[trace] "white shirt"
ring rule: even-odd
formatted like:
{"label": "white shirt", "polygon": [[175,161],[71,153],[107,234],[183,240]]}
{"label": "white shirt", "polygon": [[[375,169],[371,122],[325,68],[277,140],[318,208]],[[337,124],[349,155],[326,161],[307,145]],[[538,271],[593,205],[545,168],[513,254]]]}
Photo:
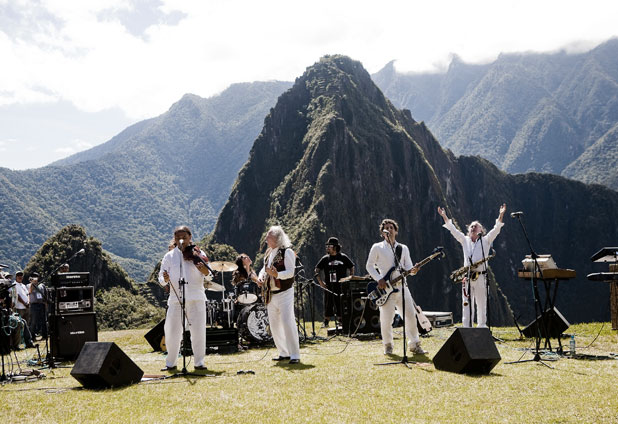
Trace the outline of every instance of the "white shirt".
{"label": "white shirt", "polygon": [[[288,279],[294,277],[296,257],[292,249],[288,248],[285,251],[284,262],[285,266],[285,270],[278,272],[278,279],[283,280]],[[272,249],[264,265],[260,271],[258,278],[262,281],[266,280],[268,275],[265,270],[266,267],[271,267],[274,259],[280,249]],[[271,277],[270,281],[271,289],[278,290],[278,289],[275,285],[275,281]]]}
{"label": "white shirt", "polygon": [[[366,265],[367,271],[376,282],[382,279],[395,264],[395,258],[392,247],[384,239],[383,241],[373,244],[369,253]],[[407,271],[413,268],[413,263],[410,257],[409,249],[406,245],[395,242],[395,250],[398,245],[402,245],[402,251],[400,261],[400,263],[404,270]],[[394,271],[390,276],[389,280],[392,280],[399,275],[399,271]]]}
{"label": "white shirt", "polygon": [[462,245],[464,258],[464,266],[468,266],[470,263],[470,257],[472,257],[472,263],[479,261],[483,259],[483,252],[485,257],[489,256],[489,251],[493,242],[499,233],[504,224],[497,219],[494,227],[486,235],[474,242],[473,242],[469,236],[465,235],[454,226],[450,218],[447,223],[443,224],[443,227],[449,230],[455,239]]}
{"label": "white shirt", "polygon": [[28,288],[25,284],[21,283],[16,283],[15,288],[16,297],[15,298],[15,309],[28,309],[19,299],[23,300],[27,304],[29,304],[29,297]]}
{"label": "white shirt", "polygon": [[[168,272],[170,281],[172,285],[168,300],[168,304],[174,303],[178,304],[179,300],[173,290],[175,290],[181,300],[182,298],[182,290],[179,285],[179,281],[182,277],[186,281],[185,290],[186,300],[198,300],[205,301],[206,299],[203,286],[204,276],[197,268],[193,261],[184,260],[182,253],[177,247],[166,253],[162,261],[159,276],[159,281],[162,285],[166,285],[163,275],[164,270]],[[181,262],[182,264],[182,276],[181,273]]]}

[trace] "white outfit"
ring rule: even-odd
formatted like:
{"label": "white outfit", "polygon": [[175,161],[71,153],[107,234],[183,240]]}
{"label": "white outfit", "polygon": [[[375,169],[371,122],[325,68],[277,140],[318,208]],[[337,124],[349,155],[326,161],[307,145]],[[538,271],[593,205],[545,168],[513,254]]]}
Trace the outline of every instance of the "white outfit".
{"label": "white outfit", "polygon": [[[462,321],[464,327],[471,327],[476,308],[478,327],[487,327],[487,299],[486,274],[480,274],[478,278],[470,284],[466,283],[462,284]],[[488,256],[492,244],[495,239],[504,225],[504,223],[497,220],[492,230],[482,237],[473,242],[469,236],[465,235],[454,226],[450,218],[447,223],[443,224],[443,227],[449,230],[453,236],[462,246],[464,258],[464,266],[467,266]],[[471,271],[481,271],[485,270],[485,265],[481,264]],[[468,294],[468,286],[470,287]]]}
{"label": "white outfit", "polygon": [[[15,293],[14,297],[15,301],[14,300],[15,309],[22,310],[27,310],[29,307],[29,295],[28,286],[22,282],[23,283],[16,282],[14,287]],[[27,304],[25,306],[22,301]],[[21,299],[21,301],[18,300]]]}
{"label": "white outfit", "polygon": [[[274,343],[278,350],[280,357],[290,357],[290,359],[300,359],[299,337],[294,314],[294,286],[279,293],[273,293],[267,307],[270,328]],[[295,269],[295,255],[291,248],[286,249],[284,258],[285,270],[278,272],[278,279],[283,280],[293,278]],[[270,267],[279,249],[273,249],[265,260],[265,264],[259,274],[259,279],[264,281],[268,275],[265,270],[266,266]],[[271,290],[275,291],[279,290],[274,285],[274,279],[270,277]]]}
{"label": "white outfit", "polygon": [[[376,282],[382,279],[395,264],[395,258],[392,247],[384,240],[373,245],[369,253],[366,265],[367,271]],[[393,286],[399,291],[391,293],[386,303],[380,307],[380,320],[382,340],[384,345],[392,345],[393,341],[392,325],[396,310],[402,315],[403,306],[402,299],[401,282]],[[413,298],[406,284],[403,283],[405,299],[405,320],[406,334],[409,344],[419,342],[419,336]],[[398,245],[402,246],[402,251],[400,261],[402,268],[407,271],[414,267],[410,255],[408,247],[406,245],[395,242],[395,249]],[[391,273],[389,280],[396,278],[400,273],[396,270]]]}
{"label": "white outfit", "polygon": [[165,340],[168,353],[165,366],[170,367],[176,366],[182,337],[182,315],[181,302],[183,294],[179,281],[182,277],[188,283],[184,285],[185,293],[186,325],[191,334],[191,345],[193,353],[195,366],[204,366],[204,361],[206,342],[206,311],[205,304],[206,298],[203,283],[204,276],[192,261],[184,260],[182,253],[177,247],[165,254],[162,261],[159,276],[159,282],[163,285],[167,284],[163,277],[163,270],[168,272],[171,286],[168,301],[168,307],[164,329],[165,333]]}

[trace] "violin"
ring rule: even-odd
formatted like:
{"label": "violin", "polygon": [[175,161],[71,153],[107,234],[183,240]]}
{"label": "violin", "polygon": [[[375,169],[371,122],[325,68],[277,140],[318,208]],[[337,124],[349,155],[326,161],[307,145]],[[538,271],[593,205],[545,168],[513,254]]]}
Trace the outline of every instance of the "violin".
{"label": "violin", "polygon": [[182,250],[183,258],[188,261],[192,261],[196,265],[202,263],[207,269],[209,274],[214,274],[213,271],[208,264],[209,260],[207,256],[201,252],[201,249],[197,245],[193,244],[189,244]]}

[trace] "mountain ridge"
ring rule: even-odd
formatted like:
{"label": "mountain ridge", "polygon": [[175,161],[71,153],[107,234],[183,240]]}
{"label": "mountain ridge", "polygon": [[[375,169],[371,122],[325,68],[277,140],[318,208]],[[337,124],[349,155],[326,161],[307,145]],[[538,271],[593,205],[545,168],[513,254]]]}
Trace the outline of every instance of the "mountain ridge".
{"label": "mountain ridge", "polygon": [[[516,53],[502,54],[493,62],[485,65],[465,64],[455,56],[445,74],[409,74],[397,73],[392,62],[373,75],[374,81],[398,107],[410,109],[415,117],[427,123],[441,143],[456,154],[479,155],[490,160],[509,173],[538,172],[554,173],[583,181],[604,184],[615,190],[618,170],[614,159],[608,164],[594,163],[585,159],[598,141],[609,134],[618,120],[618,38],[614,38],[585,53],[569,54],[563,51],[552,53]],[[605,151],[613,158],[616,152],[608,146]]]}

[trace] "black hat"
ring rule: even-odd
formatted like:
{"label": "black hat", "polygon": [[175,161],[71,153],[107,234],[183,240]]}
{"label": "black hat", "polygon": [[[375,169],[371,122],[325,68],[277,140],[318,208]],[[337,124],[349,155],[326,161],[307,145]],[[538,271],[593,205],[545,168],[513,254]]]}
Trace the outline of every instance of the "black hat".
{"label": "black hat", "polygon": [[330,237],[326,243],[326,245],[339,246],[339,242],[337,238],[335,237]]}
{"label": "black hat", "polygon": [[30,275],[30,277],[35,277],[37,278],[41,276],[36,272],[32,272]]}
{"label": "black hat", "polygon": [[16,278],[18,276],[22,276],[24,275],[23,271],[17,271],[15,274]]}

